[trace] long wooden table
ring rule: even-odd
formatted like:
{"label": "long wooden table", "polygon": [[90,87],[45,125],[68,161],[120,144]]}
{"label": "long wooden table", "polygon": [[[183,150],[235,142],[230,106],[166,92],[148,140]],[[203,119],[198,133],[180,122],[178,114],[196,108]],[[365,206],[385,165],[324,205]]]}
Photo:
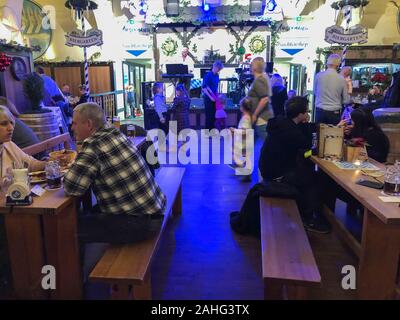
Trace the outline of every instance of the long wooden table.
{"label": "long wooden table", "polygon": [[[355,184],[360,179],[373,179],[362,175],[361,170],[345,170],[339,169],[336,165],[329,161],[313,156],[312,161],[331,178],[364,206],[364,214],[362,230],[362,239],[360,243],[356,240],[328,207],[324,205],[324,212],[330,222],[341,237],[355,253],[359,258],[359,265],[357,277],[357,291],[360,299],[391,299],[395,297],[396,283],[396,277],[398,268],[400,249],[400,206],[396,203],[386,203],[377,198],[382,195],[380,190],[365,187]],[[385,166],[372,160],[373,164],[382,169]]]}
{"label": "long wooden table", "polygon": [[[40,197],[34,197],[33,205],[8,207],[5,204],[5,195],[0,196],[0,214],[4,214],[5,227],[7,236],[8,249],[10,260],[15,298],[20,299],[79,299],[83,297],[82,288],[81,267],[77,231],[77,219],[78,199],[66,196],[63,189],[51,191],[47,191]],[[56,271],[56,289],[43,290],[42,285],[42,280],[47,275],[42,273],[42,269],[46,264],[54,267]],[[137,147],[145,142],[146,137],[136,137],[131,139]]]}

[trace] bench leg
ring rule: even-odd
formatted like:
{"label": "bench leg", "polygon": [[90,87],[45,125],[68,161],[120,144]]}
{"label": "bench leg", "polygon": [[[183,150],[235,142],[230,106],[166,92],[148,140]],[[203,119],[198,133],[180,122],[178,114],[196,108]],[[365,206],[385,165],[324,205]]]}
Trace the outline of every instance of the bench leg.
{"label": "bench leg", "polygon": [[130,285],[119,285],[113,284],[115,285],[111,285],[111,299],[114,300],[126,300],[130,299],[130,295],[131,287]]}
{"label": "bench leg", "polygon": [[267,300],[282,300],[283,298],[283,285],[276,282],[273,282],[265,280],[264,283],[264,299]]}
{"label": "bench leg", "polygon": [[133,285],[132,292],[132,299],[137,300],[150,300],[152,299],[151,290],[151,277],[149,273],[144,283],[141,285]]}
{"label": "bench leg", "polygon": [[175,200],[172,210],[172,215],[180,215],[182,212],[182,185],[181,185],[177,194]]}
{"label": "bench leg", "polygon": [[290,285],[286,286],[287,290],[287,298],[290,300],[307,300],[308,296],[308,291],[306,287],[300,286],[288,286]]}

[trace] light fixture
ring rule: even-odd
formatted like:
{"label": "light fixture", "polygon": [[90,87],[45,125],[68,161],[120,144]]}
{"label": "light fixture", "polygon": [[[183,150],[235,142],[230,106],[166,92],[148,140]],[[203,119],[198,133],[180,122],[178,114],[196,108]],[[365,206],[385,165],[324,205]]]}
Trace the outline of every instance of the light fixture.
{"label": "light fixture", "polygon": [[267,10],[270,12],[272,12],[276,9],[277,5],[276,1],[274,0],[269,0],[269,1],[267,5]]}
{"label": "light fixture", "polygon": [[249,5],[249,14],[259,16],[264,14],[265,7],[266,3],[266,0],[250,0]]}
{"label": "light fixture", "polygon": [[179,0],[164,0],[164,9],[166,13],[166,16],[169,17],[179,16]]}
{"label": "light fixture", "polygon": [[203,0],[203,9],[206,13],[207,12],[210,10],[210,6],[207,0]]}

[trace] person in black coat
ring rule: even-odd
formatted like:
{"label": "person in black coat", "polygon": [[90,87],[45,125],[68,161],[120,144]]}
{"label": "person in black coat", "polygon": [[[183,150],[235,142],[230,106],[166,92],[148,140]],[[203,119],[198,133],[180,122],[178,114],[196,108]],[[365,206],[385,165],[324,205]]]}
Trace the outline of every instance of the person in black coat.
{"label": "person in black coat", "polygon": [[283,83],[283,79],[278,73],[274,73],[271,79],[272,95],[271,102],[275,117],[284,117],[285,113],[284,108],[285,103],[288,99],[288,96],[286,88]]}
{"label": "person in black coat", "polygon": [[329,225],[320,214],[322,205],[321,188],[312,163],[306,157],[305,153],[311,149],[312,139],[312,133],[316,131],[316,125],[309,122],[310,118],[308,108],[308,102],[307,98],[301,97],[294,97],[286,102],[286,117],[270,119],[267,126],[267,137],[262,148],[259,163],[260,173],[265,181],[273,181],[285,183],[295,187],[298,191],[299,195],[296,199],[303,222],[307,230],[320,233],[327,233],[331,230]]}
{"label": "person in black coat", "polygon": [[382,163],[386,162],[390,147],[389,140],[388,138],[376,122],[371,112],[362,108],[354,109],[351,114],[351,118],[352,124],[348,125],[341,123],[345,125],[345,131],[347,138],[363,138],[366,143],[366,147],[367,151],[369,157],[377,161]]}

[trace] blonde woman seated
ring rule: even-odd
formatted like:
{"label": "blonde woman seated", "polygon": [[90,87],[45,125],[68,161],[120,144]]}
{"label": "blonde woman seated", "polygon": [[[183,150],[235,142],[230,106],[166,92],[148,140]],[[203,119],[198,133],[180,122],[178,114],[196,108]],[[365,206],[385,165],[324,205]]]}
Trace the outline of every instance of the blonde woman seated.
{"label": "blonde woman seated", "polygon": [[[15,118],[7,108],[1,105],[0,106],[0,175],[2,179],[10,174],[15,162],[15,166],[19,168],[23,168],[25,163],[27,163],[29,167],[29,171],[39,171],[44,170],[46,162],[37,160],[31,156],[23,152],[16,144],[11,141],[14,130],[15,122]],[[1,181],[2,186],[4,183],[4,178]]]}

